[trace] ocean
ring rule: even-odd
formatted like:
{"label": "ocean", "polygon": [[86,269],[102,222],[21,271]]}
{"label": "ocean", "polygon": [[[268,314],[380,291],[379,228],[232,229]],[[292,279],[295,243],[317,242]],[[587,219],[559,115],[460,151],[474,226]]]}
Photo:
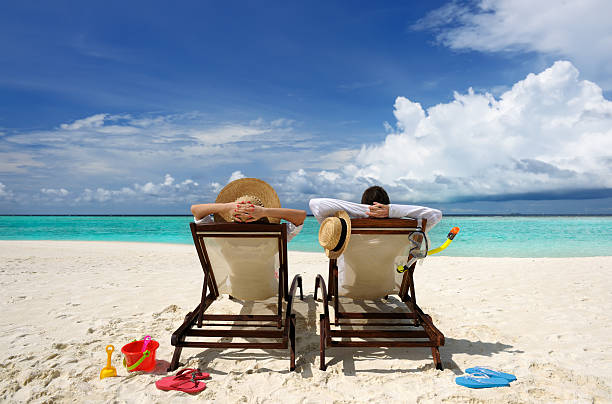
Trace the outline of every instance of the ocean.
{"label": "ocean", "polygon": [[[612,216],[446,216],[429,234],[430,250],[445,242],[449,229],[455,226],[460,227],[460,232],[449,247],[437,255],[487,257],[569,257],[612,256]],[[188,225],[193,220],[191,216],[0,216],[0,240],[74,240],[176,243],[192,244],[192,240]],[[300,234],[289,243],[288,248],[295,251],[322,252],[317,240],[318,224],[314,217],[308,216]]]}

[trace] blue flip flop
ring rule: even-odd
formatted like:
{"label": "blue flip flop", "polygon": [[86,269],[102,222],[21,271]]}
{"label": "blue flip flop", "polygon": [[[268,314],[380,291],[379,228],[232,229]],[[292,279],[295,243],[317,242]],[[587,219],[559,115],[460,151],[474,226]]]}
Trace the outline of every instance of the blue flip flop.
{"label": "blue flip flop", "polygon": [[490,377],[482,373],[474,373],[463,376],[457,377],[455,380],[456,384],[467,387],[472,388],[483,388],[500,387],[509,386],[509,383],[507,379],[500,378]]}
{"label": "blue flip flop", "polygon": [[514,375],[497,371],[487,368],[477,366],[471,368],[465,369],[465,372],[470,374],[481,373],[491,377],[504,379],[510,382],[517,380],[517,379]]}

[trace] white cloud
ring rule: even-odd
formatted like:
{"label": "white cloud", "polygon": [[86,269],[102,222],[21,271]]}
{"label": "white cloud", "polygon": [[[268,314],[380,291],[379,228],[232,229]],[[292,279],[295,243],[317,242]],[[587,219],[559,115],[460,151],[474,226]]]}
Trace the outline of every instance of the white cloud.
{"label": "white cloud", "polygon": [[68,195],[69,191],[63,188],[58,189],[46,188],[41,188],[41,193],[52,196],[63,197]]}
{"label": "white cloud", "polygon": [[19,174],[27,173],[29,169],[44,167],[44,163],[29,153],[21,151],[0,151],[0,173]]}
{"label": "white cloud", "polygon": [[228,183],[229,183],[238,179],[245,178],[245,175],[240,171],[234,171],[231,175],[227,182]]}
{"label": "white cloud", "polygon": [[212,182],[210,185],[210,187],[215,194],[219,193],[222,188],[222,186],[220,183],[216,182]]}
{"label": "white cloud", "polygon": [[587,75],[608,89],[612,88],[612,25],[609,20],[612,13],[612,3],[608,0],[578,0],[568,1],[546,0],[533,1],[525,0],[482,0],[471,4],[460,5],[454,2],[431,12],[412,27],[418,29],[430,29],[437,32],[437,39],[443,44],[453,49],[467,49],[485,52],[537,52],[543,54],[570,59]]}
{"label": "white cloud", "polygon": [[70,130],[75,130],[87,128],[98,128],[103,126],[105,120],[108,115],[106,114],[98,114],[82,119],[76,120],[72,123],[68,124],[61,124],[60,127],[61,129]]}
{"label": "white cloud", "polygon": [[[341,136],[314,139],[305,133],[297,133],[295,122],[283,118],[273,121],[258,119],[245,123],[209,124],[197,114],[134,117],[127,115],[98,114],[66,124],[49,131],[4,134],[0,157],[0,170],[10,173],[0,189],[0,197],[32,201],[34,195],[40,202],[61,200],[78,205],[106,202],[140,202],[179,206],[212,200],[226,182],[250,175],[261,176],[263,172],[271,173],[265,180],[274,186],[285,205],[303,205],[310,197],[327,196],[356,200],[367,186],[381,184],[387,188],[395,201],[445,201],[464,198],[498,196],[513,193],[552,192],[585,188],[612,188],[612,103],[603,98],[599,85],[579,78],[578,70],[569,62],[559,61],[539,74],[531,74],[498,96],[473,90],[455,94],[452,101],[424,109],[418,101],[398,96],[394,105],[395,123],[385,125],[386,138],[383,142],[356,147]],[[24,191],[22,183],[32,188]]]}
{"label": "white cloud", "polygon": [[162,182],[156,183],[150,181],[143,184],[135,184],[131,187],[122,187],[119,189],[107,189],[100,187],[94,189],[86,188],[75,200],[76,203],[100,202],[117,202],[154,200],[172,202],[187,200],[198,196],[199,184],[191,179],[187,179],[177,184],[174,179],[170,174],[166,174]]}
{"label": "white cloud", "polygon": [[7,188],[1,181],[0,183],[0,199],[10,199],[13,197],[13,193],[9,190]]}
{"label": "white cloud", "polygon": [[589,188],[612,188],[612,102],[603,98],[601,88],[589,81],[579,80],[577,70],[570,62],[560,61],[541,73],[528,75],[498,99],[487,93],[476,93],[471,89],[465,94],[455,93],[453,101],[424,110],[419,103],[399,96],[394,104],[395,130],[381,143],[362,147],[352,163],[334,171],[338,176],[330,176],[329,170],[308,174],[303,171],[295,171],[281,185],[311,196],[348,194],[357,199],[362,190],[373,184],[383,184],[397,201],[445,201],[476,196],[492,196],[517,193],[552,192]]}

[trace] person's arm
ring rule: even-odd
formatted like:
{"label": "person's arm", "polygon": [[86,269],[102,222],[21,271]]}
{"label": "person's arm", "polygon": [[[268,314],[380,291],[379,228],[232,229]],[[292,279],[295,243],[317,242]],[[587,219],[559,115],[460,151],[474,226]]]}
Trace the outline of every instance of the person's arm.
{"label": "person's arm", "polygon": [[326,218],[334,215],[334,213],[340,210],[344,210],[352,218],[368,218],[369,205],[360,204],[352,202],[328,198],[315,198],[310,200],[309,205],[311,211],[319,223],[320,223]]}
{"label": "person's arm", "polygon": [[411,205],[389,204],[389,212],[388,216],[391,218],[397,218],[408,217],[417,219],[421,218],[427,220],[427,226],[426,231],[430,230],[438,223],[439,223],[442,217],[442,212],[436,209],[415,205]]}
{"label": "person's arm", "polygon": [[237,208],[237,203],[209,203],[207,204],[199,204],[191,206],[191,211],[193,215],[196,220],[200,220],[205,217],[217,213],[224,213],[231,214],[233,210]]}
{"label": "person's arm", "polygon": [[268,208],[246,203],[244,204],[239,204],[236,211],[236,215],[242,222],[251,222],[256,221],[264,217],[271,217],[283,219],[292,223],[297,226],[302,225],[306,217],[306,211],[302,210],[283,208]]}

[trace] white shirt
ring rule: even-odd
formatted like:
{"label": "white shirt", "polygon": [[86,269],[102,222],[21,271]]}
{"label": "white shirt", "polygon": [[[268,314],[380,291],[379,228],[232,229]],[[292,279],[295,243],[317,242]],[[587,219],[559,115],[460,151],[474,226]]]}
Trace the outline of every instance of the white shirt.
{"label": "white shirt", "polygon": [[[287,222],[287,240],[288,242],[292,240],[298,234],[299,234],[302,229],[303,225],[296,226],[296,225],[290,222]],[[197,224],[209,223],[213,223],[214,221],[214,216],[212,215],[208,215],[203,218],[199,220],[197,220],[194,216],[194,222]]]}
{"label": "white shirt", "polygon": [[[309,206],[311,211],[320,224],[326,218],[332,216],[337,210],[345,210],[351,218],[368,218],[367,211],[368,213],[370,205],[360,204],[352,202],[335,199],[325,198],[310,199]],[[436,209],[421,206],[411,205],[389,204],[389,218],[402,218],[406,217],[418,220],[423,219],[427,219],[427,227],[424,231],[428,232],[442,219],[442,212]]]}

